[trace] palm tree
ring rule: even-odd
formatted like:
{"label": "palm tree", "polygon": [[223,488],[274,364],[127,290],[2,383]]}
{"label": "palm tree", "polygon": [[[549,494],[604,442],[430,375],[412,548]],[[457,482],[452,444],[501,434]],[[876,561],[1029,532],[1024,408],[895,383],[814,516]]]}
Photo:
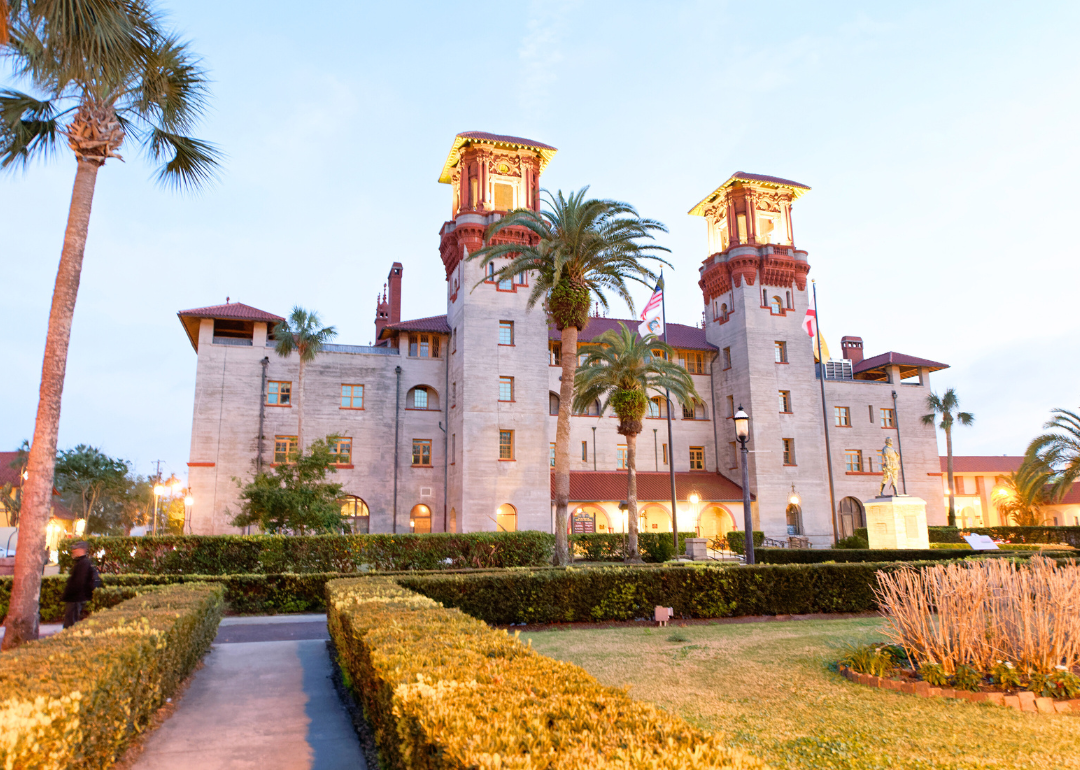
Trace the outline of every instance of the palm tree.
{"label": "palm tree", "polygon": [[1062,409],[1052,409],[1053,418],[1042,426],[1047,430],[1057,430],[1057,433],[1047,433],[1036,437],[1029,446],[1026,454],[1028,458],[1038,458],[1046,465],[1055,470],[1049,482],[1051,500],[1060,500],[1069,490],[1074,481],[1080,476],[1080,414]]}
{"label": "palm tree", "polygon": [[56,152],[64,139],[78,163],[49,319],[35,427],[28,463],[28,477],[21,516],[22,525],[3,649],[12,648],[38,635],[38,604],[53,481],[59,419],[70,333],[97,174],[108,158],[119,158],[118,149],[129,136],[155,161],[163,161],[157,181],[181,188],[197,186],[212,177],[219,157],[215,147],[186,135],[205,109],[206,81],[204,72],[184,43],[163,29],[161,16],[144,0],[69,0],[61,3],[38,0],[14,0],[7,15],[9,41],[3,50],[17,77],[30,84],[38,96],[6,88],[0,89],[0,169],[11,171]]}
{"label": "palm tree", "polygon": [[956,412],[959,406],[959,401],[953,388],[948,388],[942,397],[933,392],[926,398],[926,408],[932,412],[921,417],[923,424],[933,426],[938,415],[942,415],[939,427],[945,431],[947,450],[947,480],[949,500],[948,526],[956,527],[955,502],[955,489],[953,472],[952,428],[955,421],[964,426],[969,426],[973,424],[975,417],[969,412]]}
{"label": "palm tree", "polygon": [[[639,561],[636,471],[636,439],[642,428],[642,419],[647,412],[650,392],[667,391],[684,406],[692,406],[701,400],[689,375],[684,368],[672,362],[674,350],[651,334],[643,338],[620,322],[620,331],[610,330],[600,336],[577,370],[575,381],[574,411],[582,413],[593,403],[601,401],[600,412],[601,416],[609,405],[619,418],[618,433],[627,437],[627,470],[628,538],[627,561]],[[662,356],[653,355],[658,350]]]}
{"label": "palm tree", "polygon": [[280,357],[288,357],[295,349],[299,358],[298,395],[298,419],[297,452],[301,457],[304,451],[303,438],[304,382],[305,365],[313,360],[323,351],[324,345],[336,337],[338,333],[334,327],[321,327],[321,320],[316,311],[309,312],[296,305],[287,319],[274,326],[273,334],[276,341],[275,350]]}
{"label": "palm tree", "polygon": [[1043,508],[1050,500],[1049,485],[1054,475],[1053,469],[1036,458],[1028,457],[1016,472],[1006,475],[1002,484],[994,489],[992,502],[1003,517],[1012,521],[1015,526],[1039,526],[1044,522]]}
{"label": "palm tree", "polygon": [[[654,220],[641,218],[631,205],[611,200],[586,199],[587,187],[565,198],[561,190],[553,196],[544,190],[547,209],[539,212],[526,209],[514,210],[489,226],[486,233],[487,246],[468,256],[470,260],[480,259],[482,269],[499,258],[510,258],[495,271],[495,280],[511,280],[524,272],[533,275],[533,287],[526,306],[533,308],[541,299],[561,337],[561,363],[562,371],[555,447],[556,563],[566,565],[570,560],[568,541],[568,515],[570,448],[570,419],[577,362],[578,332],[585,327],[594,297],[606,309],[609,305],[604,291],[611,291],[624,300],[633,314],[633,301],[626,282],[635,281],[652,288],[658,276],[643,263],[648,259],[667,265],[671,264],[654,253],[670,251],[662,246],[641,243],[652,239],[655,232],[666,232],[664,225]],[[525,244],[511,232],[500,237],[508,228],[521,228],[529,234]]]}

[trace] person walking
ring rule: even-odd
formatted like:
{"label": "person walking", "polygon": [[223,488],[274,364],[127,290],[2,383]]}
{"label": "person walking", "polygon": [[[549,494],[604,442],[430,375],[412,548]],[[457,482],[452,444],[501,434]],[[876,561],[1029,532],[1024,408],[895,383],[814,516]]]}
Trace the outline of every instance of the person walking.
{"label": "person walking", "polygon": [[88,544],[82,540],[73,544],[71,552],[74,558],[74,562],[61,599],[65,602],[65,610],[63,628],[69,628],[81,619],[84,604],[90,601],[96,585],[96,572],[87,555],[88,549]]}

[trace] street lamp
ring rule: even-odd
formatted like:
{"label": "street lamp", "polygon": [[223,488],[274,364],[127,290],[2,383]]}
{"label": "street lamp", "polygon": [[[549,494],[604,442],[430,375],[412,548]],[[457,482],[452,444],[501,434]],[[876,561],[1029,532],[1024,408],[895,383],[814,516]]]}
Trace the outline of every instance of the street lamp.
{"label": "street lamp", "polygon": [[[185,513],[185,519],[184,523],[188,529],[190,535],[190,530],[191,510],[194,504],[194,497],[189,493],[184,497]],[[183,533],[183,527],[180,532]]]}
{"label": "street lamp", "polygon": [[688,497],[688,501],[693,507],[692,512],[695,518],[694,519],[696,523],[695,528],[695,532],[699,538],[701,534],[700,529],[700,522],[698,522],[698,516],[697,505],[700,500],[699,495],[695,492],[691,492]]}
{"label": "street lamp", "polygon": [[154,502],[154,510],[151,528],[151,535],[157,535],[157,523],[160,498],[166,493],[167,489],[163,484],[159,483],[154,486],[153,490],[155,499]]}
{"label": "street lamp", "polygon": [[749,417],[740,405],[733,418],[735,424],[736,436],[741,448],[742,482],[744,518],[744,533],[745,563],[749,565],[755,563],[753,535],[753,526],[749,488],[748,457],[747,443],[749,432]]}

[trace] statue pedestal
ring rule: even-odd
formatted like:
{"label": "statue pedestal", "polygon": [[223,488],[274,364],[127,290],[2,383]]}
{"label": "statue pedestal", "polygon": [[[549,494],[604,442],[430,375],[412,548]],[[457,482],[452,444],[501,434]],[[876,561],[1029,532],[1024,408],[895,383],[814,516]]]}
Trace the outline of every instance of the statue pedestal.
{"label": "statue pedestal", "polygon": [[687,538],[683,540],[686,545],[685,556],[694,561],[708,559],[707,549],[709,540],[706,538]]}
{"label": "statue pedestal", "polygon": [[870,549],[929,549],[929,545],[925,506],[926,502],[917,496],[897,495],[873,498],[864,502],[869,544]]}

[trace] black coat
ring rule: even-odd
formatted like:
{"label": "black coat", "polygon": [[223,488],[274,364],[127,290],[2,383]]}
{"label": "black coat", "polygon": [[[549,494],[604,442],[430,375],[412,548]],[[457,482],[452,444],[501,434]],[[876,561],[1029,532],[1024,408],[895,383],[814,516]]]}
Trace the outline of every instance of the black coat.
{"label": "black coat", "polygon": [[93,569],[88,557],[84,555],[76,558],[62,596],[62,602],[87,602],[91,600],[94,589]]}

